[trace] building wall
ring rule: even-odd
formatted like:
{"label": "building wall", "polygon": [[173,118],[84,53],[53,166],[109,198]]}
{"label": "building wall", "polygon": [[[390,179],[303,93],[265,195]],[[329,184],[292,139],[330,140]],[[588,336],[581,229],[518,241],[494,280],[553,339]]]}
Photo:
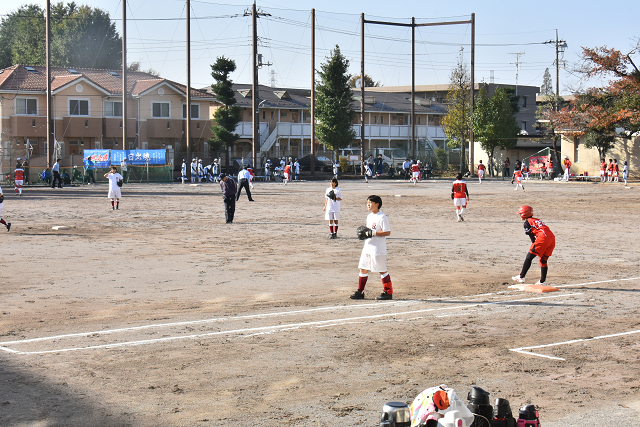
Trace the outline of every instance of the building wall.
{"label": "building wall", "polygon": [[[579,138],[569,137],[563,137],[561,143],[561,159],[567,156],[572,163],[571,173],[582,174],[586,171],[591,175],[595,175],[599,176],[600,164],[600,157],[596,148],[588,149],[584,147],[584,137]],[[640,137],[634,137],[629,139],[625,138],[617,138],[614,149],[606,153],[605,160],[613,159],[617,159],[621,172],[624,161],[628,161],[630,177],[634,179],[640,178]]]}

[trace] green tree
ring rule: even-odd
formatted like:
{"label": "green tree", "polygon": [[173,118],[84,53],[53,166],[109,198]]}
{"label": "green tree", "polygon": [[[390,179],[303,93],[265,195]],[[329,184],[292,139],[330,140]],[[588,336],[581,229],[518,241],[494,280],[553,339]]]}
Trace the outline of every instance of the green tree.
{"label": "green tree", "polygon": [[242,120],[242,108],[236,105],[235,94],[233,88],[233,84],[229,77],[230,74],[236,70],[236,62],[223,56],[217,58],[216,63],[211,66],[212,72],[211,74],[217,83],[210,85],[216,96],[217,101],[223,105],[220,108],[216,109],[213,116],[213,124],[211,125],[212,137],[208,142],[211,150],[216,150],[219,148],[224,147],[226,159],[226,168],[230,167],[229,147],[239,139],[239,135],[235,133],[237,126]]}
{"label": "green tree", "polygon": [[465,150],[467,142],[469,138],[472,120],[471,113],[470,90],[470,77],[467,66],[463,62],[462,56],[460,56],[457,66],[451,71],[449,90],[446,97],[446,102],[448,109],[447,114],[442,121],[442,125],[446,139],[446,143],[449,148],[460,148],[460,172],[464,174],[468,169]]}
{"label": "green tree", "polygon": [[[488,96],[487,87],[483,85],[474,104],[473,123],[474,135],[476,139],[480,141],[482,149],[489,155],[490,165],[494,165],[494,152],[496,148],[506,149],[514,147],[517,142],[517,137],[519,130],[515,117],[518,110],[517,97],[514,108],[513,97],[514,90],[510,88],[498,87],[492,96]],[[493,168],[490,168],[491,175],[493,176]]]}
{"label": "green tree", "polygon": [[341,53],[337,44],[335,48],[331,53],[326,62],[321,65],[321,69],[318,73],[321,81],[317,84],[316,91],[315,114],[318,121],[316,128],[316,133],[319,140],[323,145],[331,150],[336,151],[349,145],[355,137],[355,132],[352,127],[352,123],[356,116],[356,113],[352,106],[353,97],[349,82],[351,77],[348,73],[349,62]]}
{"label": "green tree", "polygon": [[604,159],[606,154],[609,150],[613,149],[615,145],[616,135],[614,131],[603,131],[589,130],[585,135],[585,140],[584,145],[586,149],[596,148],[598,151],[600,159]]}
{"label": "green tree", "polygon": [[[372,77],[366,74],[364,75],[365,87],[380,87],[380,82],[376,82]],[[352,76],[349,81],[349,86],[352,88],[357,88],[356,84],[361,77],[360,73],[356,75]]]}
{"label": "green tree", "polygon": [[[51,6],[51,65],[62,67],[121,69],[121,39],[108,13],[98,8],[93,8],[85,5],[79,6],[72,2],[66,5],[58,3]],[[46,65],[45,11],[37,5],[24,5],[14,12],[9,13],[0,24],[0,68],[5,68],[15,64],[36,65],[42,66]]]}
{"label": "green tree", "polygon": [[553,83],[550,72],[549,73],[549,68],[546,68],[543,77],[543,82],[541,88],[540,94],[545,96],[549,95],[553,95],[554,91],[553,87]]}

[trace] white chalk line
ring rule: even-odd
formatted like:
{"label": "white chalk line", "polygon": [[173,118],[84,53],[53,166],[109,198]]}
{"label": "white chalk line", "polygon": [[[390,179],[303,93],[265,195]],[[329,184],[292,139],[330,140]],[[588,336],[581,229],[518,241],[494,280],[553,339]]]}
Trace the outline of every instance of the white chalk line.
{"label": "white chalk line", "polygon": [[632,278],[614,279],[599,281],[581,283],[577,284],[559,285],[554,285],[555,287],[560,288],[573,287],[590,285],[597,284],[608,283],[622,281],[627,281],[640,280],[640,277],[634,277]]}
{"label": "white chalk line", "polygon": [[525,350],[533,349],[564,345],[568,345],[580,342],[585,342],[597,340],[617,337],[639,333],[640,333],[640,330],[630,331],[605,335],[594,337],[581,339],[577,339],[566,341],[554,343],[532,346],[516,348],[517,349],[511,349],[509,350],[525,354],[538,356],[552,359],[563,360],[567,360],[562,358],[530,352],[528,352]]}
{"label": "white chalk line", "polygon": [[[177,322],[173,322],[118,328],[88,332],[74,333],[14,341],[10,341],[0,342],[0,349],[3,349],[3,345],[18,343],[24,343],[53,340],[63,338],[84,337],[88,335],[100,335],[148,329],[174,327],[221,322],[227,322],[237,320],[255,319],[282,316],[290,316],[321,311],[325,311],[347,309],[353,310],[354,308],[361,309],[377,308],[381,306],[402,305],[407,305],[411,303],[447,300],[447,298],[436,298],[425,300],[400,300],[376,303],[370,303],[355,305],[347,305],[319,307],[308,309],[297,310],[238,316],[224,317],[198,320]],[[474,295],[461,296],[449,300],[454,301],[463,299],[495,295],[506,296],[503,291],[496,293],[489,293]]]}
{"label": "white chalk line", "polygon": [[[336,326],[356,321],[372,320],[386,317],[399,316],[445,310],[465,309],[472,307],[496,305],[503,305],[508,306],[517,303],[582,295],[584,293],[570,293],[566,294],[543,296],[504,301],[478,302],[471,305],[463,305],[448,307],[443,307],[387,313],[338,319],[333,319],[317,321],[236,329],[232,330],[177,336],[149,339],[80,347],[75,347],[52,350],[30,351],[21,351],[0,346],[0,350],[6,351],[14,354],[27,355],[45,354],[98,349],[108,349],[129,346],[134,346],[188,339],[202,338],[223,335],[228,335],[276,331],[305,327]],[[85,336],[99,333],[88,332],[81,334],[69,334],[57,336],[6,342],[0,343],[2,345],[10,344],[17,345],[32,342],[36,340],[53,340],[73,336]],[[124,332],[130,328],[123,328]]]}

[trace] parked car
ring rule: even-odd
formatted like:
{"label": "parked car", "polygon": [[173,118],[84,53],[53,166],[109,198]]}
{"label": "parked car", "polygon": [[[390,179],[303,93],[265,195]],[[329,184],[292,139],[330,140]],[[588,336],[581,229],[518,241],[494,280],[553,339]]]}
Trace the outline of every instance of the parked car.
{"label": "parked car", "polygon": [[377,158],[381,153],[383,160],[383,166],[385,173],[388,169],[392,163],[397,172],[397,170],[402,170],[402,163],[406,160],[407,156],[404,150],[397,148],[375,148],[374,158]]}
{"label": "parked car", "polygon": [[[332,172],[332,163],[331,159],[321,156],[317,156],[319,157],[315,157],[315,171]],[[311,155],[308,155],[298,160],[302,170],[307,171],[311,171]]]}

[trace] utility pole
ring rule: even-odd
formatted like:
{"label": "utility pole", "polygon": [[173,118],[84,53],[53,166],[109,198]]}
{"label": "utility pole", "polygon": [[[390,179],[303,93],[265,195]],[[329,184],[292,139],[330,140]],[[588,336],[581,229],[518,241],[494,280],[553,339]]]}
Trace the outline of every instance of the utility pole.
{"label": "utility pole", "polygon": [[311,101],[310,105],[311,113],[311,130],[310,134],[311,139],[310,152],[311,155],[310,160],[311,175],[315,177],[315,152],[314,148],[315,140],[315,9],[311,9],[311,14]]}
{"label": "utility pole", "polygon": [[471,13],[471,54],[470,87],[470,105],[471,123],[469,133],[469,139],[470,143],[469,148],[469,168],[471,175],[475,175],[474,148],[473,116],[474,108],[475,78],[475,13]]}
{"label": "utility pole", "polygon": [[[186,0],[186,70],[187,74],[186,95],[186,114],[185,133],[187,152],[187,159],[191,158],[191,91],[190,93],[191,85],[191,67],[190,44],[190,0]],[[191,179],[191,167],[187,167],[187,179]],[[196,164],[196,171],[198,167]]]}
{"label": "utility pole", "polygon": [[53,153],[53,141],[55,137],[53,134],[52,117],[52,105],[51,82],[51,55],[50,51],[51,37],[51,26],[50,21],[51,9],[50,0],[47,0],[46,5],[46,49],[46,63],[47,97],[47,139],[46,143],[47,163],[47,167],[52,167],[53,163],[52,155]]}
{"label": "utility pole", "polygon": [[[566,40],[559,40],[558,35],[558,31],[556,28],[556,35],[555,40],[549,40],[543,43],[546,44],[555,44],[555,51],[556,55],[555,59],[556,73],[556,90],[555,111],[559,111],[559,72],[560,66],[559,53],[564,53],[564,52],[568,46]],[[564,59],[563,61],[562,61],[564,66]]]}
{"label": "utility pole", "polygon": [[[366,20],[365,22],[364,12],[361,15],[361,78],[360,91],[361,99],[360,105],[361,109],[360,128],[360,149],[361,147],[360,164],[362,165],[364,161],[364,152],[365,130],[365,83],[365,43],[364,34]],[[364,169],[365,168],[361,167],[361,174],[364,175]]]}
{"label": "utility pole", "polygon": [[411,27],[412,33],[412,78],[411,101],[411,111],[410,115],[411,129],[411,154],[412,158],[415,159],[416,144],[415,131],[415,26],[415,17],[412,17],[412,23]]}
{"label": "utility pole", "polygon": [[126,32],[126,13],[127,1],[125,0],[122,3],[122,74],[122,125],[123,132],[122,150],[126,150],[127,126],[127,65],[126,42],[127,37]]}
{"label": "utility pole", "polygon": [[526,53],[524,52],[517,52],[515,53],[508,53],[516,56],[515,69],[516,67],[516,87],[515,94],[517,97],[518,84],[518,80],[519,72],[520,60],[519,62],[520,55],[524,55]]}
{"label": "utility pole", "polygon": [[252,12],[245,11],[244,16],[252,16],[252,65],[253,69],[252,82],[252,140],[252,164],[254,168],[258,168],[257,161],[257,153],[259,149],[258,145],[260,141],[259,120],[259,93],[258,70],[261,65],[272,65],[270,64],[263,64],[258,62],[258,58],[257,45],[258,41],[257,30],[257,18],[260,16],[270,16],[270,14],[261,11],[257,11],[255,0],[250,11]]}

